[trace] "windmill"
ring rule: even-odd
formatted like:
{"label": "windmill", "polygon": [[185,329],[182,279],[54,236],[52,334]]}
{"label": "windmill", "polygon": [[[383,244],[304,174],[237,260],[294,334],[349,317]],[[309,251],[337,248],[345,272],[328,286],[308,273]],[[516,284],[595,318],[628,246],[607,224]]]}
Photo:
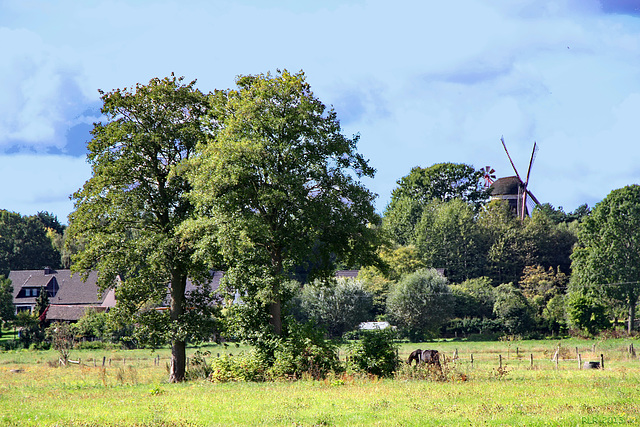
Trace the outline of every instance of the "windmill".
{"label": "windmill", "polygon": [[496,179],[495,170],[489,166],[484,166],[486,167],[480,169],[480,172],[484,173],[483,174],[483,178],[485,182],[485,187],[490,187]]}
{"label": "windmill", "polygon": [[536,197],[532,194],[528,187],[529,180],[532,166],[534,160],[538,149],[536,141],[534,144],[529,164],[525,181],[522,180],[508,151],[503,137],[501,137],[502,144],[512,166],[519,184],[518,193],[517,214],[523,221],[527,211],[527,197],[529,196],[536,206],[541,204]]}

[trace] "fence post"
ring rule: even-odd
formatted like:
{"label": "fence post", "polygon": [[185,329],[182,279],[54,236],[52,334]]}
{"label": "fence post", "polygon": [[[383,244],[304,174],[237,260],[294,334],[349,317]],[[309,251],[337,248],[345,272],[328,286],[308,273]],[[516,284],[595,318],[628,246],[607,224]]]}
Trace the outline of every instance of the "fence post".
{"label": "fence post", "polygon": [[471,353],[470,358],[471,368],[473,368],[474,361],[473,354],[474,353]]}
{"label": "fence post", "polygon": [[106,362],[106,356],[103,356],[102,365],[102,367],[104,367]]}
{"label": "fence post", "polygon": [[502,369],[502,356],[500,353],[499,358],[499,368]]}
{"label": "fence post", "polygon": [[530,357],[530,368],[533,368],[533,355],[531,352]]}
{"label": "fence post", "polygon": [[601,363],[601,369],[604,369],[604,355],[602,354],[600,355]]}
{"label": "fence post", "polygon": [[581,356],[578,352],[578,359],[579,369],[582,369],[582,363]]}

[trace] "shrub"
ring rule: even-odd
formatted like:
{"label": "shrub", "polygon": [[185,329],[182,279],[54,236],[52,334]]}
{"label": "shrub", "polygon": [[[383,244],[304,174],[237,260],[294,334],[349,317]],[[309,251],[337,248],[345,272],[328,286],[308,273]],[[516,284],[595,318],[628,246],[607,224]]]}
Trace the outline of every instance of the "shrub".
{"label": "shrub", "polygon": [[301,321],[310,320],[325,328],[331,337],[341,337],[345,332],[355,328],[359,323],[370,319],[373,305],[372,295],[366,291],[360,281],[346,278],[339,278],[325,282],[317,280],[304,286],[293,301],[293,307],[297,315],[297,319]]}
{"label": "shrub", "polygon": [[440,328],[453,314],[454,298],[447,284],[447,280],[434,269],[423,269],[406,276],[392,289],[389,296],[387,308],[387,313],[392,321],[406,331],[410,339],[415,341],[423,339],[426,334],[436,335]]}
{"label": "shrub", "polygon": [[265,373],[264,366],[255,353],[251,352],[237,356],[225,355],[221,357],[212,359],[209,365],[211,372],[208,377],[210,381],[214,382],[265,381]]}
{"label": "shrub", "polygon": [[389,329],[384,330],[374,330],[363,333],[361,339],[350,344],[349,349],[349,356],[347,365],[348,369],[358,372],[365,373],[382,377],[391,377],[397,368],[399,362],[398,355],[398,346],[395,341],[395,332]]}
{"label": "shrub", "polygon": [[297,379],[307,376],[316,380],[325,378],[331,372],[339,372],[341,368],[338,357],[336,344],[324,338],[322,331],[310,323],[304,324],[292,323],[290,327],[286,338],[279,340],[274,352],[274,362],[268,371],[270,376],[274,378],[288,378]]}

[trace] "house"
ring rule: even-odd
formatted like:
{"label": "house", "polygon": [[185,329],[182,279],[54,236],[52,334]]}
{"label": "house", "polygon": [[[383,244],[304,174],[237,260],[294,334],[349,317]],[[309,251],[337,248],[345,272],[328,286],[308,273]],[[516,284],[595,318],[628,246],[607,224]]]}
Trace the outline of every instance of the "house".
{"label": "house", "polygon": [[11,271],[8,278],[12,281],[13,291],[13,301],[16,313],[24,311],[33,312],[36,304],[36,300],[42,290],[47,292],[49,299],[50,305],[45,314],[46,321],[78,321],[88,309],[92,308],[98,311],[105,311],[116,305],[115,293],[113,288],[103,292],[99,292],[97,284],[97,272],[91,272],[85,282],[80,274],[72,274],[70,270],[57,270],[46,268],[41,270],[31,270]]}

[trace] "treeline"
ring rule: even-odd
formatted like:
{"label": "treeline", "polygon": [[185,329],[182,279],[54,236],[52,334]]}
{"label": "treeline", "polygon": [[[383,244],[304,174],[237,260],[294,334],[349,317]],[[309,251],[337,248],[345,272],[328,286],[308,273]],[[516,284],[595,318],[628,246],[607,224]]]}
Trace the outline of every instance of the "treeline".
{"label": "treeline", "polygon": [[[170,381],[184,381],[187,343],[218,337],[252,342],[267,365],[277,367],[280,354],[288,351],[301,361],[312,343],[324,344],[317,334],[324,329],[333,338],[354,330],[361,320],[388,320],[410,339],[488,332],[516,334],[563,333],[570,327],[595,333],[626,308],[632,330],[638,293],[640,195],[636,186],[626,187],[590,210],[585,206],[568,214],[547,204],[536,209],[531,217],[520,221],[502,202],[489,202],[481,172],[468,165],[445,163],[426,168],[416,167],[400,180],[382,217],[374,212],[374,195],[359,178],[372,178],[376,171],[357,150],[359,135],[344,137],[336,113],[314,96],[303,72],[294,75],[286,71],[237,77],[236,88],[205,93],[173,76],[102,93],[104,123],[95,123],[87,150],[93,176],[73,196],[75,208],[64,236],[65,248],[75,248],[72,268],[78,272],[99,271],[98,284],[104,288],[116,286],[117,307],[109,313],[109,320],[132,326],[131,340],[142,345],[171,344]],[[225,270],[218,296],[208,290],[211,270]],[[338,268],[361,270],[356,281],[331,279]],[[187,281],[201,286],[187,293]]]}
{"label": "treeline", "polygon": [[17,213],[4,210],[0,210],[0,275],[8,276],[11,270],[39,269],[44,267],[57,268],[63,267],[68,268],[70,259],[68,251],[64,247],[64,233],[66,227],[59,222],[57,217],[50,213],[43,211],[31,216],[22,216]]}
{"label": "treeline", "polygon": [[[387,320],[398,326],[406,337],[416,340],[441,336],[468,336],[472,334],[495,336],[502,334],[537,335],[567,333],[570,327],[582,327],[568,318],[565,308],[565,298],[571,273],[571,253],[577,241],[578,224],[591,210],[585,205],[568,214],[548,204],[536,207],[531,217],[521,221],[504,201],[489,201],[489,190],[483,185],[481,172],[468,165],[445,163],[424,168],[417,167],[399,181],[382,219],[380,230],[383,240],[378,252],[382,265],[362,267],[358,278],[361,288],[339,282],[331,292],[317,284],[305,285],[298,297],[297,315],[324,325],[334,336],[347,332],[346,321],[352,319],[349,325],[352,329],[359,320]],[[331,298],[333,302],[324,308],[320,306]]]}

